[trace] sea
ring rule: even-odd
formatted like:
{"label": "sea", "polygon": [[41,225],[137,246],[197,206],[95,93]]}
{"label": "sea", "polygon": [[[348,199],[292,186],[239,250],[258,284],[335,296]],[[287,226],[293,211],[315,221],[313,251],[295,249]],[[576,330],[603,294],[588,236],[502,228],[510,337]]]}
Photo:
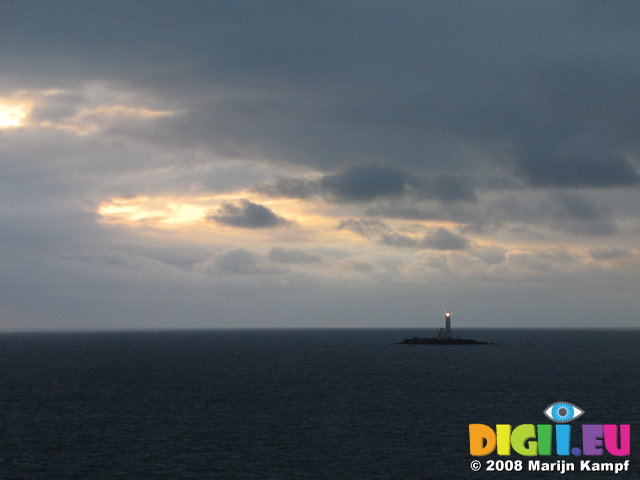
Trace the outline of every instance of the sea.
{"label": "sea", "polygon": [[[461,337],[487,341],[493,344],[472,346],[397,345],[403,338],[432,336],[431,330],[417,329],[299,329],[88,332],[7,332],[0,334],[0,479],[51,480],[176,479],[283,480],[306,479],[356,480],[584,478],[640,478],[640,330],[465,329],[457,332]],[[586,413],[573,423],[631,424],[631,456],[623,458],[606,454],[593,460],[611,462],[630,460],[628,472],[530,472],[503,461],[528,459],[518,455],[481,457],[481,471],[472,471],[468,427],[471,423],[520,425],[551,423],[542,412],[556,401],[572,402]],[[489,459],[502,466],[503,471],[486,471]],[[568,457],[561,459],[578,464],[583,457]],[[562,457],[535,457],[554,463]]]}

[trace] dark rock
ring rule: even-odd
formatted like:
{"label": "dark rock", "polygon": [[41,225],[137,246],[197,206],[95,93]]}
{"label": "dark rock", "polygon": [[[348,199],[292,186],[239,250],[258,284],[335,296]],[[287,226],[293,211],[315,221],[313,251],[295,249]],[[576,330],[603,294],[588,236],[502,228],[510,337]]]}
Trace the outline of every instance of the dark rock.
{"label": "dark rock", "polygon": [[481,345],[492,344],[489,342],[479,341],[471,339],[451,338],[446,339],[436,338],[422,338],[415,337],[411,338],[405,339],[398,344],[413,345]]}

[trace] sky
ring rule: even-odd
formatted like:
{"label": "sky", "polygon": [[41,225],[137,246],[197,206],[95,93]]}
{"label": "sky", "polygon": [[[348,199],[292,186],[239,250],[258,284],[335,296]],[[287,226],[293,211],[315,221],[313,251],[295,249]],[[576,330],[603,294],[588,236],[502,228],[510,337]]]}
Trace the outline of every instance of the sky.
{"label": "sky", "polygon": [[443,311],[451,310],[455,327],[637,327],[640,314],[640,29],[640,3],[629,1],[290,1],[34,1],[0,2],[0,329],[115,329],[289,327],[441,327]]}

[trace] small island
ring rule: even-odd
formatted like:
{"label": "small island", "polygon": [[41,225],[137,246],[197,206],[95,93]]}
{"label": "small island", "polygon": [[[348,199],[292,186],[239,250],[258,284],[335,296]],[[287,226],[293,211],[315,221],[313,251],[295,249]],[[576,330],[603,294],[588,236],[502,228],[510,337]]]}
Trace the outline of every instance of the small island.
{"label": "small island", "polygon": [[487,342],[470,339],[455,338],[452,336],[451,323],[451,313],[448,311],[444,314],[445,318],[445,327],[440,329],[437,338],[422,338],[414,337],[405,339],[397,344],[412,345],[486,345],[491,343]]}

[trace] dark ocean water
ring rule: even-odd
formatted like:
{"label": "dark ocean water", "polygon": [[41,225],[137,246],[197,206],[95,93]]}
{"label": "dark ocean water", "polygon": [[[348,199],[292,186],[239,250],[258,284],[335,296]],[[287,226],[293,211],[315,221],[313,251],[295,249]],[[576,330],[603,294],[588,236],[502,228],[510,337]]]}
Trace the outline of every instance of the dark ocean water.
{"label": "dark ocean water", "polygon": [[405,337],[430,335],[417,329],[378,330],[264,330],[102,333],[7,333],[0,335],[0,479],[358,479],[611,478],[613,474],[586,473],[548,474],[471,472],[468,448],[468,423],[550,423],[541,413],[550,402],[570,401],[587,412],[577,423],[632,423],[631,471],[617,477],[640,479],[638,428],[640,421],[640,331],[464,330],[460,336],[493,341],[495,346],[417,346],[391,345]]}

